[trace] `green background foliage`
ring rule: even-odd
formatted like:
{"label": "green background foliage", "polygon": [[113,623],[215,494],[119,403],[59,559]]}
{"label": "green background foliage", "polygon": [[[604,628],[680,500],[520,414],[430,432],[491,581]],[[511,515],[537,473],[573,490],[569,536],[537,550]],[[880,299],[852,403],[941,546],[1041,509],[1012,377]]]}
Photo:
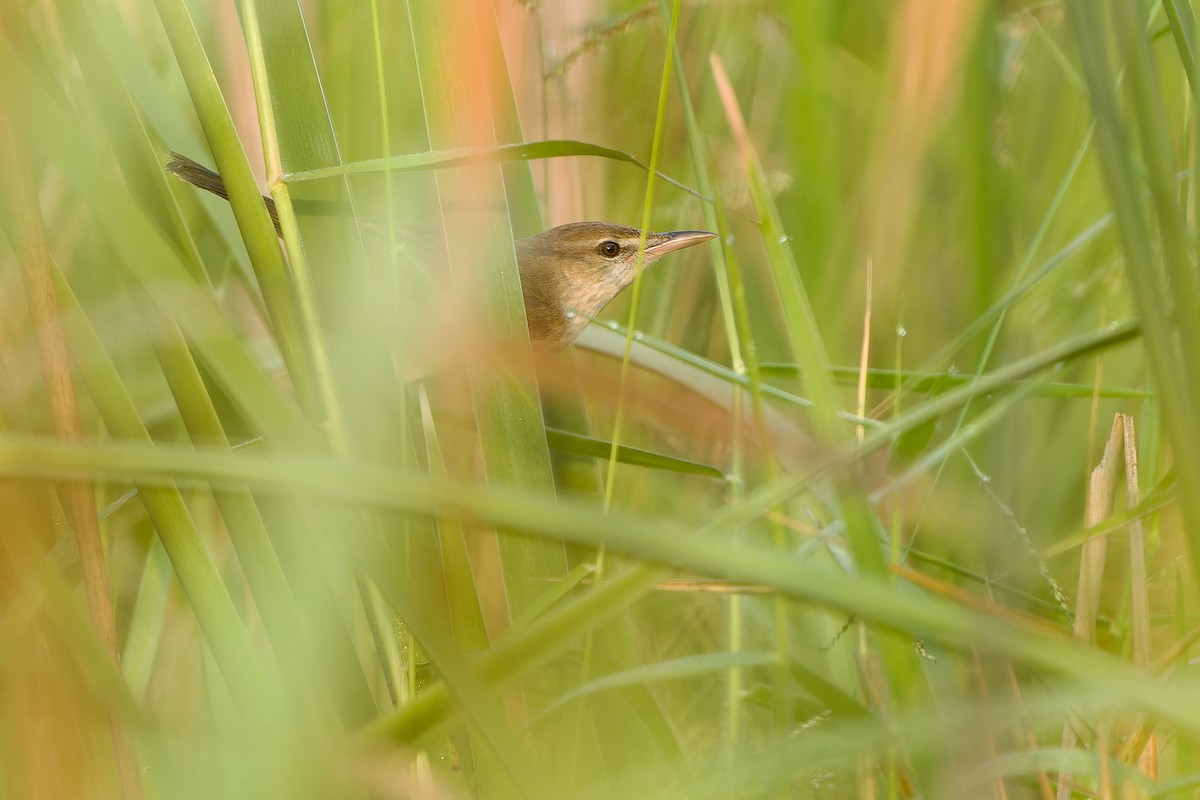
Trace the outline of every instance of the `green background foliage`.
{"label": "green background foliage", "polygon": [[[1190,670],[1200,538],[1200,299],[1195,266],[1197,48],[1187,0],[690,2],[421,0],[394,3],[9,0],[0,4],[0,525],[1,787],[11,797],[950,797],[1189,796],[1199,784],[1200,690]],[[720,235],[650,268],[571,349],[555,354],[527,341],[513,240],[584,219]],[[1112,453],[1103,481],[1088,485],[1116,413],[1130,414],[1140,490],[1084,516],[1103,484],[1122,484],[1130,454]],[[163,170],[174,150],[220,170],[230,202],[204,195]],[[281,238],[264,212],[262,192],[280,208]],[[1090,579],[1085,568],[1102,542],[1110,554]]]}

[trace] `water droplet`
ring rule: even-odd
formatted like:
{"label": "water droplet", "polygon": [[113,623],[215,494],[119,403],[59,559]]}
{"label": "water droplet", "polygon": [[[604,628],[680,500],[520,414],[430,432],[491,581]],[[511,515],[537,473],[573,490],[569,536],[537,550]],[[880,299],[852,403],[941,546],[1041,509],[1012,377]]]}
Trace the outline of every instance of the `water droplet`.
{"label": "water droplet", "polygon": [[779,237],[778,242],[781,244],[785,244],[792,240],[791,236],[784,234]]}
{"label": "water droplet", "polygon": [[576,312],[572,310],[565,311],[565,317],[568,319],[573,319],[577,316]]}
{"label": "water droplet", "polygon": [[896,329],[896,334],[899,338],[903,338],[907,336],[907,328],[903,325],[898,325]]}
{"label": "water droplet", "polygon": [[728,247],[732,247],[734,243],[735,238],[733,234],[728,234],[725,240],[725,245]]}
{"label": "water droplet", "polygon": [[639,341],[643,339],[643,333],[639,331],[635,331],[633,335],[634,340],[635,340]]}
{"label": "water droplet", "polygon": [[947,374],[951,376],[954,376],[958,374],[957,366],[953,364],[948,367]]}

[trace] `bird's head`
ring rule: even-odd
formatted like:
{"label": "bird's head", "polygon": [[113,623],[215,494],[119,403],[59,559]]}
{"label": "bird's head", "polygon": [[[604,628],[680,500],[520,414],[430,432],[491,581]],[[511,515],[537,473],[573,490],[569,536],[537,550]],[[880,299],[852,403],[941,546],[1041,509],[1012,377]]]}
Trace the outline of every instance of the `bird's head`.
{"label": "bird's head", "polygon": [[[596,314],[623,289],[633,281],[636,274],[640,233],[639,229],[603,222],[578,222],[560,226],[516,242],[516,251],[532,338],[544,340],[556,347],[565,346],[587,325],[587,318]],[[643,266],[648,266],[668,253],[713,239],[715,234],[703,231],[677,231],[664,233],[647,233]]]}

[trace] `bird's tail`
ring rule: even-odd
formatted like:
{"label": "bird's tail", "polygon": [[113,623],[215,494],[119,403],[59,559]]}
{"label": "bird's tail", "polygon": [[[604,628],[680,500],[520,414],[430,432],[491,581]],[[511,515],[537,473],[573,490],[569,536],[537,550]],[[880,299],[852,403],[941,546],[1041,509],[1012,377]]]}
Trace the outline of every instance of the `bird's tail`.
{"label": "bird's tail", "polygon": [[[195,186],[228,200],[228,193],[223,180],[218,173],[179,153],[173,151],[169,153],[171,159],[165,167],[168,172]],[[283,236],[275,202],[272,198],[264,196],[263,200],[278,235]]]}

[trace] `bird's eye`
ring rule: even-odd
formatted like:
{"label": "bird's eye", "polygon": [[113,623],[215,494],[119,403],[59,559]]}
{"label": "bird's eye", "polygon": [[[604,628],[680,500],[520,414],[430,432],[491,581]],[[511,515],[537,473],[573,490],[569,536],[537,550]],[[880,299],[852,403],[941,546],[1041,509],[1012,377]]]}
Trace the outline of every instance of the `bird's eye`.
{"label": "bird's eye", "polygon": [[621,249],[620,245],[614,241],[608,240],[601,243],[598,248],[598,252],[602,255],[608,258],[614,258],[620,253]]}

